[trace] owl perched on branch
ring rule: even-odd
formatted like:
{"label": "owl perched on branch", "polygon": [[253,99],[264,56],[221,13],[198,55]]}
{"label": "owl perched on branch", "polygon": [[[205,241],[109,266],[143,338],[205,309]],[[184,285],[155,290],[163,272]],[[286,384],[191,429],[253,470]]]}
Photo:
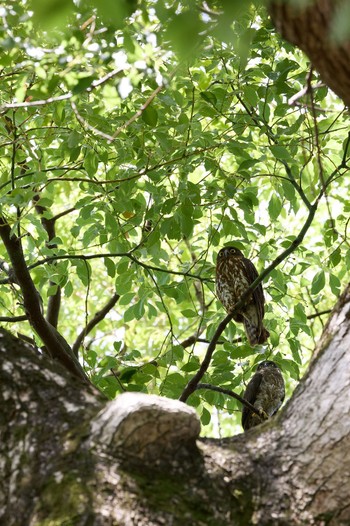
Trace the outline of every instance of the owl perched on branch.
{"label": "owl perched on branch", "polygon": [[250,380],[244,393],[243,398],[252,404],[258,411],[260,416],[252,412],[248,407],[244,406],[242,412],[242,426],[245,431],[259,424],[275,414],[282,404],[285,396],[284,380],[279,367],[274,361],[264,361],[259,364],[255,373]]}
{"label": "owl perched on branch", "polygon": [[[257,270],[251,261],[243,256],[242,252],[238,249],[234,247],[225,247],[220,250],[218,254],[216,268],[216,291],[219,299],[227,312],[230,313],[242,295],[248,287],[258,276]],[[232,317],[236,322],[244,324],[245,329],[250,345],[263,344],[269,336],[269,333],[263,325],[264,309],[264,296],[262,286],[260,283],[252,293],[251,297],[247,299],[246,304]]]}

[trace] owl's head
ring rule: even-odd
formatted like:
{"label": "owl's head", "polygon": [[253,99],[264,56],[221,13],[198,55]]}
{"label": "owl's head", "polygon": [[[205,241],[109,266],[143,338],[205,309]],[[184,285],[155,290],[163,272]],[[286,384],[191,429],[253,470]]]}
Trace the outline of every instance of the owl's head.
{"label": "owl's head", "polygon": [[261,371],[263,369],[269,368],[273,368],[280,369],[278,365],[274,362],[269,360],[265,360],[265,361],[260,362],[257,368],[257,371]]}
{"label": "owl's head", "polygon": [[236,247],[228,246],[229,247],[225,247],[220,250],[217,257],[218,261],[222,259],[230,257],[234,257],[238,258],[243,257],[243,255],[241,251],[237,248]]}

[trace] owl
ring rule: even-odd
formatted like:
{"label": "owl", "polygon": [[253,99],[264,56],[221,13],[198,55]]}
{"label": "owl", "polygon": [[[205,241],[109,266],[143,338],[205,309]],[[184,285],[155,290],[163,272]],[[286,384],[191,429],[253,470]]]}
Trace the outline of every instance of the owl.
{"label": "owl", "polygon": [[260,417],[245,406],[243,406],[242,415],[242,426],[245,431],[259,424],[275,414],[282,404],[285,396],[284,380],[279,367],[274,361],[264,361],[259,364],[255,373],[252,377],[248,384],[243,397],[255,407],[256,407],[261,415]]}
{"label": "owl", "polygon": [[[258,273],[254,265],[249,259],[245,258],[240,250],[234,247],[225,247],[220,250],[218,254],[216,268],[216,293],[225,310],[229,313],[246,290],[251,283],[258,277]],[[262,286],[260,283],[245,304],[233,317],[236,322],[244,324],[246,334],[250,345],[263,344],[269,336],[269,333],[263,325],[264,309],[264,296]]]}

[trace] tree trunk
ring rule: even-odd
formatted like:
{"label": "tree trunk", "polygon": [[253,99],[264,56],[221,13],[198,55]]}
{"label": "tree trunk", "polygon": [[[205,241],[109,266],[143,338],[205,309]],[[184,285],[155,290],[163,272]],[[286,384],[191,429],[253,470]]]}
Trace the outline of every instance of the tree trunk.
{"label": "tree trunk", "polygon": [[350,523],[350,396],[350,286],[340,299],[326,327],[310,370],[279,417],[238,436],[223,440],[198,439],[199,425],[195,411],[179,401],[127,392],[110,402],[54,362],[4,331],[0,332],[0,401],[2,410],[0,424],[0,523],[8,526],[35,525],[188,525],[281,525],[314,524],[344,525]]}
{"label": "tree trunk", "polygon": [[337,35],[334,35],[334,19],[343,8],[344,16],[349,16],[345,1],[340,0],[316,0],[312,2],[305,8],[297,8],[295,0],[282,0],[270,2],[270,14],[277,29],[285,39],[296,45],[308,55],[312,64],[318,71],[324,82],[343,100],[346,105],[350,106],[350,36],[344,41],[337,41]]}

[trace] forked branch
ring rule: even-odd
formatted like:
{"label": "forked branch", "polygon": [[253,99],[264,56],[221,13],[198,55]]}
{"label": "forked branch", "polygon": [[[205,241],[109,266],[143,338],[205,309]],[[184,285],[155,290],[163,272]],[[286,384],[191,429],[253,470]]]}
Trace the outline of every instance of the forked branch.
{"label": "forked branch", "polygon": [[85,382],[89,382],[87,377],[79,362],[75,357],[71,349],[65,340],[50,323],[47,322],[42,313],[40,297],[26,265],[22,246],[21,239],[11,232],[11,227],[4,218],[0,215],[0,235],[5,246],[10,259],[17,283],[22,291],[24,309],[30,323],[34,330],[42,340],[49,354],[63,365],[73,374]]}

